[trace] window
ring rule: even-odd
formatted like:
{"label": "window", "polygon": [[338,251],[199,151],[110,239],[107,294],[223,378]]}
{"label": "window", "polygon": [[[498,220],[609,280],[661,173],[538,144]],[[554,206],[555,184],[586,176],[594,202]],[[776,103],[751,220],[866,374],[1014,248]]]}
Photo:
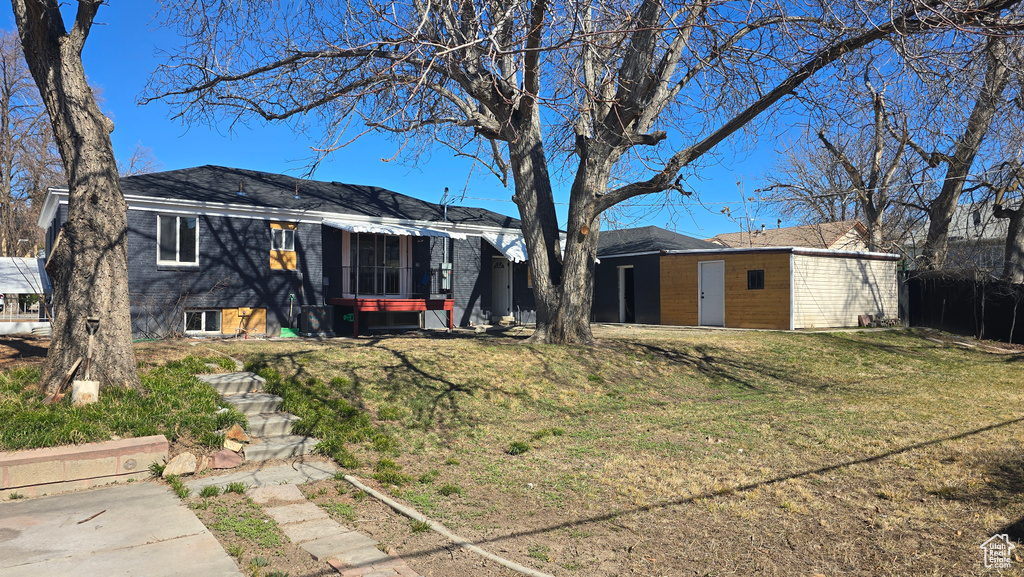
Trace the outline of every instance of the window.
{"label": "window", "polygon": [[271,249],[275,250],[294,251],[295,230],[289,229],[275,229],[277,228],[271,230],[272,234],[272,244]]}
{"label": "window", "polygon": [[764,269],[759,270],[748,270],[748,290],[764,290]]}
{"label": "window", "polygon": [[408,275],[401,266],[403,248],[401,238],[397,236],[372,234],[353,234],[350,243],[350,269],[349,286],[355,288],[354,293],[370,295],[393,295],[400,294],[408,287]]}
{"label": "window", "polygon": [[185,312],[185,331],[189,333],[221,333],[221,310],[194,310]]}
{"label": "window", "polygon": [[157,233],[158,251],[158,262],[174,264],[198,264],[198,234],[197,217],[158,215],[158,229]]}

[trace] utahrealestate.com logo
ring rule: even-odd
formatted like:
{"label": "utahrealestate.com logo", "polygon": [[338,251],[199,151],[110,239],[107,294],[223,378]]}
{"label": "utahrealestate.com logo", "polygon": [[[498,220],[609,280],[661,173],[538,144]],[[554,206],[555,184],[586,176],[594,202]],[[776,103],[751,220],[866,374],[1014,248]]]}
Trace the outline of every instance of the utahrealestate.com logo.
{"label": "utahrealestate.com logo", "polygon": [[988,569],[1010,569],[1012,561],[1012,552],[1016,547],[1010,540],[1007,534],[998,534],[993,536],[980,545],[984,553],[984,567]]}

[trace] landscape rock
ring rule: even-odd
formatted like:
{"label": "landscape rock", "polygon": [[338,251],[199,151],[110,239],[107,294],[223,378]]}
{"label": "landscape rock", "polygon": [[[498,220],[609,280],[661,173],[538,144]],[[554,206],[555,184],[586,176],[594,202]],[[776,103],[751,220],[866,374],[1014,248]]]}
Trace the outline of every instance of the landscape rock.
{"label": "landscape rock", "polygon": [[171,459],[165,466],[162,476],[165,478],[171,475],[188,475],[196,473],[197,464],[197,460],[194,454],[187,452],[178,455]]}
{"label": "landscape rock", "polygon": [[228,428],[224,435],[225,439],[228,439],[239,442],[249,442],[250,438],[239,424],[234,424],[229,428]]}
{"label": "landscape rock", "polygon": [[227,449],[225,449],[211,455],[210,467],[214,469],[227,469],[236,467],[242,464],[242,458],[236,453]]}
{"label": "landscape rock", "polygon": [[209,457],[202,456],[198,458],[196,470],[197,473],[201,473],[209,468],[210,461]]}
{"label": "landscape rock", "polygon": [[227,449],[236,452],[236,453],[242,450],[243,444],[237,441],[229,439],[225,439],[223,445],[224,449]]}

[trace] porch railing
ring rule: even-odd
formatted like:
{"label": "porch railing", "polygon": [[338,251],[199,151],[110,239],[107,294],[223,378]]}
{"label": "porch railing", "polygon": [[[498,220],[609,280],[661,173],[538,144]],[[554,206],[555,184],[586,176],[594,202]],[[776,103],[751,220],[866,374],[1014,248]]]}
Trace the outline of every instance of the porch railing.
{"label": "porch railing", "polygon": [[8,294],[0,298],[0,322],[9,322],[18,321],[22,322],[43,321],[47,320],[46,311],[41,307],[44,307],[43,297],[38,295],[17,295]]}
{"label": "porch railing", "polygon": [[341,267],[341,287],[331,287],[328,292],[331,296],[354,297],[373,296],[399,298],[451,298],[453,277],[450,265],[446,268],[442,265],[430,268],[412,267],[395,267],[382,265],[380,266],[349,266]]}

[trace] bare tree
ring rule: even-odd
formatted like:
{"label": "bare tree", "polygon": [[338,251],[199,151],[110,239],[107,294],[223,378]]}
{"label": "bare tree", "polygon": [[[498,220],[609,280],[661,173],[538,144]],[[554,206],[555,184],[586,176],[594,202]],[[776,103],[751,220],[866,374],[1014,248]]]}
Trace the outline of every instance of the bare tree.
{"label": "bare tree", "polygon": [[[862,82],[863,92],[853,85],[837,84],[836,92],[849,94],[849,100],[835,93],[820,106],[832,108],[823,113],[836,125],[831,129],[819,129],[816,133],[817,145],[811,143],[797,144],[780,164],[772,181],[764,190],[772,193],[766,200],[790,215],[800,215],[810,223],[830,222],[857,219],[867,228],[868,244],[872,250],[891,250],[904,235],[904,196],[915,185],[911,180],[914,172],[904,155],[909,139],[909,132],[905,125],[898,131],[892,130],[884,89],[876,89],[869,76],[871,69],[870,62],[865,68]],[[866,108],[862,100],[870,102]],[[871,120],[861,121],[867,115]]]}
{"label": "bare tree", "polygon": [[[997,179],[997,184],[987,184],[994,192],[993,217],[1008,220],[1002,275],[1002,280],[1015,284],[1024,284],[1024,168],[1018,160],[1003,163]],[[1015,201],[1009,197],[1015,193],[1019,198]],[[1016,204],[1018,208],[1009,208],[1010,203]]]}
{"label": "bare tree", "polygon": [[[808,79],[851,52],[891,36],[954,27],[985,30],[987,21],[1017,6],[1018,0],[991,0],[974,5],[926,0],[909,4],[900,12],[890,12],[886,5],[849,2],[794,5],[770,2],[621,0],[587,3],[574,0],[461,0],[454,2],[328,3],[301,1],[280,12],[267,2],[165,2],[164,19],[184,35],[183,48],[155,73],[146,102],[162,97],[188,122],[303,121],[313,115],[327,128],[322,152],[343,143],[342,129],[358,114],[371,129],[395,133],[403,150],[440,143],[481,161],[505,182],[511,174],[534,282],[538,341],[589,342],[593,268],[602,212],[636,197],[687,189],[683,181],[705,154],[796,91]],[[552,150],[571,179],[565,250],[562,254],[549,165]]]}
{"label": "bare tree", "polygon": [[101,113],[88,83],[80,56],[102,0],[79,0],[73,28],[66,30],[58,0],[11,0],[27,64],[47,110],[69,187],[68,218],[60,229],[46,266],[54,288],[54,332],[39,386],[52,393],[76,361],[86,355],[88,317],[99,318],[99,329],[92,349],[94,373],[103,386],[139,387],[137,367],[131,340],[126,251],[126,205],[120,186],[110,136],[114,124]]}
{"label": "bare tree", "polygon": [[[941,269],[946,259],[950,224],[977,156],[1000,108],[1009,104],[1003,96],[1014,69],[1009,65],[1010,55],[1007,49],[1008,40],[1002,36],[993,36],[984,43],[981,53],[985,66],[983,78],[961,132],[949,144],[942,137],[935,139],[939,144],[930,152],[915,139],[908,140],[908,144],[924,161],[930,168],[945,167],[942,186],[936,197],[925,200],[929,221],[927,234],[918,267],[924,269]],[[949,121],[932,117],[931,122],[945,126]],[[948,146],[949,153],[939,150],[940,146]]]}
{"label": "bare tree", "polygon": [[864,71],[864,84],[871,97],[873,113],[873,123],[870,131],[871,147],[865,167],[856,165],[846,151],[832,143],[822,130],[817,135],[826,149],[845,171],[850,181],[859,206],[861,219],[868,232],[868,246],[874,250],[888,248],[883,238],[883,217],[894,201],[894,195],[890,189],[894,178],[902,167],[903,153],[909,140],[909,133],[905,126],[898,135],[887,156],[888,131],[886,127],[888,120],[884,92],[875,89],[869,78],[868,70]]}
{"label": "bare tree", "polygon": [[162,168],[162,164],[156,159],[151,148],[143,146],[140,142],[135,144],[129,157],[122,161],[118,161],[118,172],[121,177],[130,176],[154,172]]}
{"label": "bare tree", "polygon": [[40,232],[32,218],[37,213],[40,199],[37,195],[37,178],[50,167],[55,156],[52,133],[45,119],[45,111],[34,83],[24,61],[19,39],[16,33],[0,31],[0,256],[21,256],[38,248]]}
{"label": "bare tree", "polygon": [[809,133],[801,136],[780,152],[781,157],[771,170],[765,186],[757,191],[774,212],[782,216],[779,223],[783,220],[806,224],[846,221],[860,218],[855,193],[850,185],[848,176],[836,160]]}

